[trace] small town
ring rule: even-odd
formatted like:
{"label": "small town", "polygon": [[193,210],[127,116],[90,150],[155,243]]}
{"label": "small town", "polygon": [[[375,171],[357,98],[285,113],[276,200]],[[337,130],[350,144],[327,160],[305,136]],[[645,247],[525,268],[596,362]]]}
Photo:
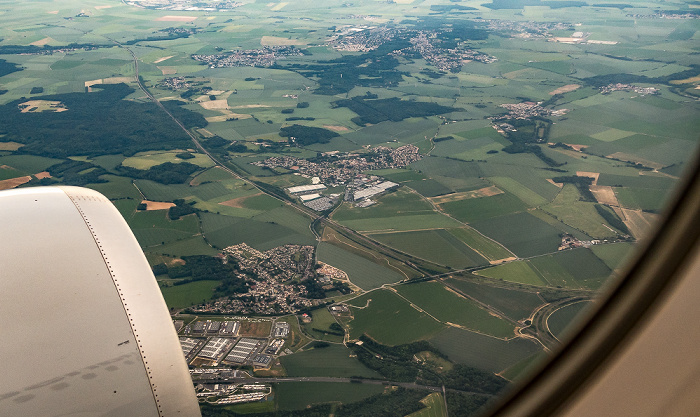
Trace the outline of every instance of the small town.
{"label": "small town", "polygon": [[246,66],[257,67],[269,67],[275,64],[278,59],[288,56],[303,56],[302,51],[295,47],[291,46],[264,46],[263,48],[257,49],[232,51],[232,52],[223,54],[207,55],[196,54],[191,56],[194,60],[205,63],[211,68],[238,67]]}
{"label": "small town", "polygon": [[567,109],[551,110],[541,106],[541,103],[537,103],[528,101],[526,102],[511,104],[503,104],[499,106],[506,109],[510,112],[504,115],[491,117],[489,118],[493,120],[506,120],[511,119],[528,120],[534,117],[561,116],[567,112]]}
{"label": "small town", "polygon": [[275,168],[283,168],[295,171],[308,178],[317,177],[325,184],[332,187],[342,186],[352,181],[363,171],[390,168],[402,168],[422,158],[417,146],[408,144],[395,149],[381,146],[376,147],[371,149],[369,154],[362,156],[353,153],[327,152],[322,154],[319,162],[310,161],[293,157],[285,156],[271,157],[261,161],[250,163],[260,167]]}
{"label": "small town", "polygon": [[505,34],[510,34],[514,37],[530,39],[540,39],[552,37],[551,31],[566,31],[571,30],[575,27],[568,23],[563,23],[559,22],[553,23],[545,22],[523,21],[499,20],[494,19],[486,21],[489,30],[502,32]]}
{"label": "small town", "polygon": [[365,25],[351,26],[353,25],[346,25],[336,28],[334,35],[327,42],[330,46],[339,51],[345,51],[366,52],[374,50],[384,43],[392,39],[399,33],[403,32],[402,30],[386,27],[372,27]]}
{"label": "small town", "polygon": [[602,94],[609,94],[616,91],[632,91],[641,95],[654,95],[659,93],[659,89],[651,87],[640,87],[630,84],[618,83],[610,84],[606,86],[600,88]]}
{"label": "small town", "polygon": [[497,58],[468,48],[451,48],[447,49],[438,47],[431,40],[436,39],[436,33],[428,33],[421,31],[417,35],[409,40],[414,46],[409,49],[417,52],[427,61],[433,65],[441,71],[445,71],[458,72],[464,63],[471,61],[476,61],[484,63],[492,63],[497,61]]}
{"label": "small town", "polygon": [[191,87],[192,85],[187,78],[181,76],[179,77],[171,77],[165,78],[157,85],[171,90],[178,90],[187,89]]}
{"label": "small town", "polygon": [[137,7],[149,9],[180,11],[210,11],[234,9],[243,5],[245,3],[231,0],[211,0],[205,3],[195,2],[191,0],[130,0],[125,2],[126,4]]}
{"label": "small town", "polygon": [[[327,264],[317,271],[314,246],[286,245],[261,252],[243,243],[225,248],[220,256],[223,263],[236,262],[239,269],[238,278],[243,279],[247,282],[248,289],[247,293],[237,294],[188,308],[187,312],[199,314],[207,313],[224,314],[253,314],[262,315],[292,313],[307,308],[319,305],[318,295],[322,295],[325,290],[336,289],[342,292],[350,292],[349,286],[339,279],[347,279],[347,274]],[[315,292],[310,295],[310,289]]]}
{"label": "small town", "polygon": [[412,56],[418,53],[424,59],[442,71],[458,71],[465,62],[476,61],[484,63],[491,63],[497,61],[495,57],[467,48],[461,41],[458,48],[440,48],[441,41],[438,37],[438,31],[419,31],[386,27],[371,27],[366,25],[344,26],[336,30],[336,34],[327,42],[330,46],[339,51],[351,51],[366,52],[374,50],[386,42],[399,38],[408,38],[412,46],[407,48],[396,50],[390,53],[395,56]]}

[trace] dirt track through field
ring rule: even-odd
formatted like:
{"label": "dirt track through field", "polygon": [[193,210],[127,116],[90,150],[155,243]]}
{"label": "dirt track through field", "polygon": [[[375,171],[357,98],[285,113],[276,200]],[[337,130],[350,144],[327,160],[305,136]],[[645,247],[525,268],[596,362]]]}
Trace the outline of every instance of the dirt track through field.
{"label": "dirt track through field", "polygon": [[504,193],[504,192],[495,186],[489,186],[476,190],[464,192],[454,193],[442,196],[432,197],[426,198],[430,201],[435,204],[440,204],[450,202],[463,200],[472,198],[476,198],[493,196]]}

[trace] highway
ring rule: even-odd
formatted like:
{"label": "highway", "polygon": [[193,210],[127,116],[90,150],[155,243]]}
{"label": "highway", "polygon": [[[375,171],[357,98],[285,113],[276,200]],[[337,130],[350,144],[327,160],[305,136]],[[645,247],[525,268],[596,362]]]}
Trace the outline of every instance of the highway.
{"label": "highway", "polygon": [[490,394],[486,394],[474,391],[465,391],[446,388],[443,387],[427,386],[414,383],[388,381],[382,380],[355,378],[319,377],[279,377],[257,378],[247,378],[235,377],[233,378],[222,378],[200,379],[193,380],[195,383],[214,384],[244,384],[263,383],[265,384],[287,382],[312,382],[335,383],[351,383],[398,386],[408,389],[417,389],[443,393],[444,391],[465,393],[489,397],[494,396]]}

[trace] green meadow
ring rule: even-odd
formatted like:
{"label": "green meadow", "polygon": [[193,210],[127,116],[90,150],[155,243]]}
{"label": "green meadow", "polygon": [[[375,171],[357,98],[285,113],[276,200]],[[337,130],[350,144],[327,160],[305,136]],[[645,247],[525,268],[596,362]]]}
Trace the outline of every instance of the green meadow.
{"label": "green meadow", "polygon": [[389,290],[380,289],[368,293],[349,302],[353,318],[347,324],[349,328],[349,335],[351,339],[356,339],[365,334],[380,343],[390,345],[398,345],[428,338],[446,327],[432,318],[428,314],[419,311],[398,295]]}

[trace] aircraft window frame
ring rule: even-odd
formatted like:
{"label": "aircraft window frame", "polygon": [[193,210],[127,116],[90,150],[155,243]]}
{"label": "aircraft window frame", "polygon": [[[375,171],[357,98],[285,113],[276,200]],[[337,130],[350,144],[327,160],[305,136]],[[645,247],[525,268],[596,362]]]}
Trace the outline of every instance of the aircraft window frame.
{"label": "aircraft window frame", "polygon": [[612,359],[649,315],[654,313],[681,278],[680,270],[696,251],[700,237],[700,155],[697,151],[690,168],[685,172],[673,198],[668,199],[663,218],[656,224],[653,232],[640,245],[629,260],[624,274],[599,295],[594,305],[579,322],[569,325],[575,327],[557,351],[528,376],[512,385],[509,392],[501,394],[495,402],[482,415],[496,417],[519,416],[543,416],[558,415],[567,402],[575,398],[588,381]]}

